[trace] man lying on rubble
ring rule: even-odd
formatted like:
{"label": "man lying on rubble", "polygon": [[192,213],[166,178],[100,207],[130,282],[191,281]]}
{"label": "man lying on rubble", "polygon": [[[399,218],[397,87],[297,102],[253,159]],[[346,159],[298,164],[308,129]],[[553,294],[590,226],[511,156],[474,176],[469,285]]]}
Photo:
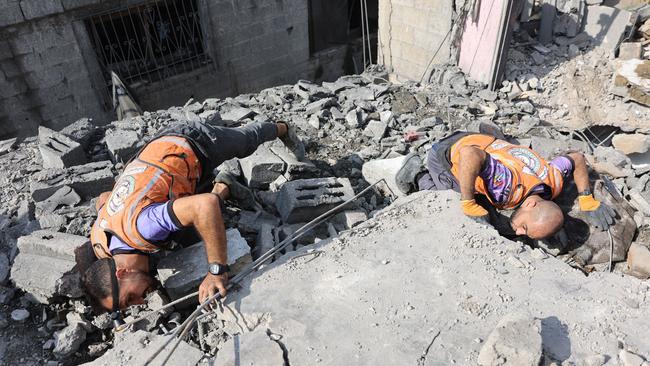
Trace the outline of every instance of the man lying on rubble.
{"label": "man lying on rubble", "polygon": [[[215,168],[227,160],[251,155],[260,144],[279,138],[298,155],[304,154],[304,147],[291,128],[284,122],[256,122],[237,129],[198,123],[179,123],[166,128],[147,144],[125,168],[111,191],[103,193],[97,200],[98,216],[92,228],[90,239],[96,260],[83,272],[83,285],[88,297],[95,307],[116,312],[131,305],[144,303],[144,296],[152,290],[155,282],[150,273],[150,254],[166,248],[171,234],[192,226],[203,239],[209,265],[206,269],[206,276],[199,288],[199,302],[219,292],[225,297],[228,274],[226,237],[221,208],[224,200],[230,197],[248,205],[254,204],[252,193],[247,187],[237,182],[233,175],[225,171],[219,172],[211,182]],[[206,186],[213,184],[212,192],[197,194],[197,187]]]}
{"label": "man lying on rubble", "polygon": [[561,208],[553,201],[562,191],[565,179],[572,177],[578,189],[579,209],[586,212],[592,224],[605,231],[613,224],[616,214],[613,209],[595,199],[590,189],[587,165],[583,153],[572,152],[559,156],[548,162],[532,149],[508,143],[502,133],[481,125],[482,134],[457,132],[433,145],[427,156],[426,169],[422,166],[421,158],[414,154],[409,155],[395,177],[397,184],[404,193],[414,190],[443,190],[452,189],[461,193],[460,202],[464,214],[479,222],[488,223],[488,211],[476,201],[475,195],[481,195],[490,204],[498,209],[515,209],[510,219],[510,225],[514,234],[527,236],[534,239],[544,239],[556,234],[563,227],[564,217]]}

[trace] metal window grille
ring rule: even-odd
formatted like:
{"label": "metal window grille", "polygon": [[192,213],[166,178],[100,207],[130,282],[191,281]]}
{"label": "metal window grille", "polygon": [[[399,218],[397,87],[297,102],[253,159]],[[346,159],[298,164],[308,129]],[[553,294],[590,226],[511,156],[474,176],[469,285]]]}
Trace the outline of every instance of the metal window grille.
{"label": "metal window grille", "polygon": [[196,0],[163,0],[150,2],[123,10],[94,16],[86,20],[86,26],[104,76],[107,86],[111,85],[111,71],[116,72],[126,85],[133,87],[140,85],[164,80],[172,76],[188,72],[211,63],[203,44],[203,38]]}

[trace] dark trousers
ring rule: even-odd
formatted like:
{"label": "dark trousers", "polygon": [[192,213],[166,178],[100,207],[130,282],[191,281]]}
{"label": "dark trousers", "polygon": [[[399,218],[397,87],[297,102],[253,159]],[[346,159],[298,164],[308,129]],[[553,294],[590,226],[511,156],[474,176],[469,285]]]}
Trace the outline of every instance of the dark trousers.
{"label": "dark trousers", "polygon": [[242,127],[232,128],[210,124],[194,122],[179,122],[166,127],[157,133],[155,137],[168,136],[180,136],[189,140],[198,156],[202,165],[201,184],[213,177],[213,171],[225,161],[235,158],[243,158],[253,153],[259,146],[265,142],[271,141],[278,137],[276,124],[269,122],[260,122],[250,123]]}
{"label": "dark trousers", "polygon": [[459,183],[451,172],[451,164],[449,156],[450,147],[460,139],[470,134],[466,132],[455,132],[455,133],[433,144],[427,156],[427,172],[418,179],[418,186],[419,190],[447,190],[452,189],[460,193]]}

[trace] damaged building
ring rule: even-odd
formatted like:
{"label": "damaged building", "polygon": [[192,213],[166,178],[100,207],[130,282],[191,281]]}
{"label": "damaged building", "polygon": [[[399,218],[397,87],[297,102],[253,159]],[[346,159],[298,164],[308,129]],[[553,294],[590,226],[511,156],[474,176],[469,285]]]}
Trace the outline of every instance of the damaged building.
{"label": "damaged building", "polygon": [[[40,124],[58,130],[80,117],[88,117],[100,124],[109,122],[114,116],[111,92],[111,71],[117,73],[145,110],[154,110],[184,103],[191,97],[201,99],[236,95],[303,79],[331,81],[344,74],[363,71],[360,7],[358,2],[349,0],[333,1],[306,0],[290,1],[219,1],[187,0],[141,1],[45,1],[7,0],[0,4],[0,66],[2,73],[0,104],[0,136],[33,135]],[[376,43],[377,0],[367,2],[369,39]]]}
{"label": "damaged building", "polygon": [[[650,6],[643,1],[555,0],[417,1],[413,0],[345,1],[229,1],[177,0],[147,1],[50,1],[8,0],[0,3],[1,136],[0,207],[0,363],[35,365],[129,365],[133,364],[296,365],[646,365],[650,360],[650,281],[650,115],[647,64],[650,59]],[[157,287],[144,302],[122,311],[122,326],[109,313],[97,314],[81,289],[80,268],[101,192],[110,191],[130,160],[161,129],[182,121],[233,127],[280,120],[295,128],[306,149],[303,157],[278,139],[261,144],[250,156],[229,160],[217,168],[233,175],[253,192],[253,206],[227,200],[222,208],[232,287],[218,306],[197,310],[197,289],[207,274],[207,255],[202,240],[186,246],[180,239],[154,256]],[[488,209],[491,226],[475,222],[459,206],[459,194],[450,190],[403,193],[397,173],[414,154],[425,163],[432,146],[459,130],[479,134],[487,129],[547,160],[575,151],[585,153],[594,198],[616,211],[616,219],[606,231],[593,226],[579,204],[577,185],[569,178],[556,201],[564,216],[563,234],[535,240],[512,232],[509,210]],[[114,115],[111,72],[117,75],[141,110],[119,119]]]}

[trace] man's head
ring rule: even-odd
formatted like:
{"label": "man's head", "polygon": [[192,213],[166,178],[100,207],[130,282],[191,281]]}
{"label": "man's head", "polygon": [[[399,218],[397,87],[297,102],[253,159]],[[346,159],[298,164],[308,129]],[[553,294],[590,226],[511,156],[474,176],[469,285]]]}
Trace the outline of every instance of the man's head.
{"label": "man's head", "polygon": [[146,272],[138,270],[117,267],[113,273],[111,262],[114,259],[101,259],[94,262],[85,272],[82,279],[83,286],[88,297],[94,307],[109,311],[113,310],[113,304],[111,276],[116,276],[119,290],[119,308],[122,309],[132,305],[143,304],[145,296],[154,289],[155,280]]}
{"label": "man's head", "polygon": [[517,235],[525,235],[533,239],[544,239],[554,234],[562,228],[564,220],[563,212],[558,205],[551,201],[545,200],[535,194],[526,198],[519,208],[511,215],[510,224]]}

